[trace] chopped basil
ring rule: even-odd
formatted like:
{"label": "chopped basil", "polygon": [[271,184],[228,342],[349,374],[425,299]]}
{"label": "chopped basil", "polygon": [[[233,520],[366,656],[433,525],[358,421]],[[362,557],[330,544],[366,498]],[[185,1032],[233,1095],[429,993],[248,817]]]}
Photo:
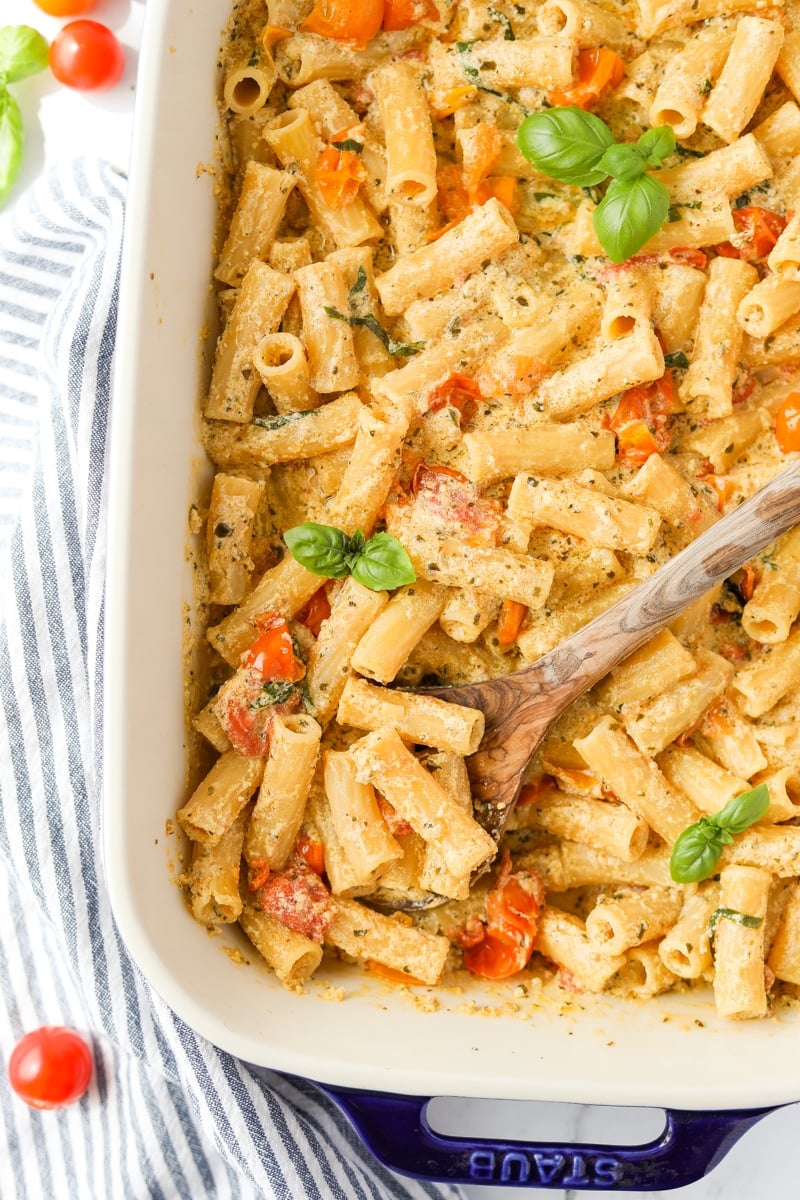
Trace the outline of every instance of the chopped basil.
{"label": "chopped basil", "polygon": [[363,153],[364,145],[353,138],[347,138],[342,141],[335,141],[331,142],[332,147],[340,151],[349,151],[359,155]]}
{"label": "chopped basil", "polygon": [[713,932],[720,920],[724,919],[748,928],[759,928],[763,922],[763,918],[754,915],[742,913],[726,907],[718,907],[712,914],[709,920],[708,925],[709,932]]}
{"label": "chopped basil", "polygon": [[282,428],[287,425],[292,424],[310,415],[309,411],[303,411],[299,412],[290,412],[278,414],[271,414],[254,418],[253,423],[258,426],[270,430],[276,430]]}
{"label": "chopped basil", "polygon": [[296,684],[282,679],[265,682],[261,694],[251,703],[250,708],[254,710],[260,710],[273,705],[286,703],[294,697],[297,691]]}
{"label": "chopped basil", "polygon": [[395,357],[410,357],[419,353],[425,348],[425,341],[407,343],[396,342],[381,325],[373,313],[360,316],[346,316],[329,306],[325,306],[324,310],[327,316],[347,323],[351,326],[361,326],[367,328],[379,338],[389,353]]}
{"label": "chopped basil", "polygon": [[363,292],[367,284],[367,275],[364,266],[359,266],[355,282],[351,288],[349,294],[351,302],[355,296]]}
{"label": "chopped basil", "polygon": [[508,17],[494,7],[490,5],[487,10],[489,15],[496,21],[504,26],[504,40],[508,41],[512,41],[516,40],[514,30]]}
{"label": "chopped basil", "polygon": [[514,105],[522,109],[527,114],[528,110],[519,100],[512,96],[499,90],[486,86],[481,80],[481,76],[478,68],[468,61],[467,57],[471,52],[475,43],[471,42],[455,42],[455,48],[459,55],[463,71],[468,80],[481,92],[498,97],[506,103]]}

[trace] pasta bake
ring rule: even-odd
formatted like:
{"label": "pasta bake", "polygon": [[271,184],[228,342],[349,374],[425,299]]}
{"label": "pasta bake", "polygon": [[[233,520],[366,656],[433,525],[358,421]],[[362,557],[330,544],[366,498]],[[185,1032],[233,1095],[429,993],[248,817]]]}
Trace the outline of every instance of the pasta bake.
{"label": "pasta bake", "polygon": [[800,7],[740,0],[644,0],[640,2],[431,0],[242,0],[232,16],[221,58],[225,152],[218,176],[224,227],[215,273],[220,331],[202,411],[203,441],[217,473],[202,503],[209,686],[192,717],[208,766],[177,816],[192,848],[182,879],[194,918],[210,927],[236,922],[284,986],[301,988],[329,955],[402,985],[432,987],[464,973],[495,980],[551,975],[567,990],[651,997],[673,988],[706,987],[723,1017],[763,1017],[800,983],[800,530],[788,534],[614,670],[555,724],[534,757],[511,824],[498,847],[473,814],[467,762],[482,740],[483,714],[410,689],[497,677],[534,661],[609,606],[774,475],[800,445]]}

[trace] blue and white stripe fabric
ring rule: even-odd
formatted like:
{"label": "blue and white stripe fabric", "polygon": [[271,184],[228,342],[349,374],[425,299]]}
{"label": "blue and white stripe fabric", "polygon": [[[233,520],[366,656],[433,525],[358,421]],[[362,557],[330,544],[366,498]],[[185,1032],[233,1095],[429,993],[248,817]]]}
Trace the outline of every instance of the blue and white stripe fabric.
{"label": "blue and white stripe fabric", "polygon": [[[330,1102],[308,1083],[253,1071],[192,1033],[152,991],[126,953],[112,918],[102,872],[100,827],[102,667],[106,451],[125,180],[106,165],[79,163],[50,175],[19,204],[0,248],[0,544],[0,839],[0,1114],[0,1196],[5,1200],[270,1200],[458,1197],[458,1190],[405,1181],[377,1165]],[[45,1024],[73,1025],[92,1043],[96,1074],[83,1100],[56,1113],[30,1110],[10,1091],[4,1065],[21,1033]]]}

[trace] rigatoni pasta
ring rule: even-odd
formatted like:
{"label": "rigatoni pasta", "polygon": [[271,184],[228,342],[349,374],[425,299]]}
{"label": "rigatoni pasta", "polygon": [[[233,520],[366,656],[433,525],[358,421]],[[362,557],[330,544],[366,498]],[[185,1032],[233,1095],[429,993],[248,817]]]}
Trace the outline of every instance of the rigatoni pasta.
{"label": "rigatoni pasta", "polygon": [[[443,685],[502,675],[547,653],[752,493],[800,448],[800,261],[797,31],[773,9],[718,0],[647,0],[636,11],[573,0],[501,7],[465,0],[413,6],[404,29],[385,28],[367,43],[308,32],[309,3],[270,5],[271,29],[257,0],[238,0],[236,37],[223,49],[221,99],[230,137],[219,185],[223,228],[214,280],[221,323],[200,423],[215,479],[192,509],[208,653],[192,685],[191,729],[204,746],[178,821],[191,847],[181,878],[193,916],[208,928],[236,924],[284,986],[309,987],[335,957],[394,986],[537,977],[551,987],[646,1000],[676,986],[704,987],[722,1017],[759,1017],[800,979],[798,700],[800,693],[800,549],[792,531],[622,663],[556,722],[530,763],[517,809],[498,847],[470,790],[485,716],[441,697]],[[646,170],[667,189],[669,212],[632,260],[611,263],[599,240],[602,192],[556,181],[525,158],[515,137],[525,113],[568,107],[595,112],[628,149],[650,126],[668,126],[662,164]],[[679,837],[754,789],[763,798],[758,821],[734,834],[709,875],[681,883],[672,858]]]}

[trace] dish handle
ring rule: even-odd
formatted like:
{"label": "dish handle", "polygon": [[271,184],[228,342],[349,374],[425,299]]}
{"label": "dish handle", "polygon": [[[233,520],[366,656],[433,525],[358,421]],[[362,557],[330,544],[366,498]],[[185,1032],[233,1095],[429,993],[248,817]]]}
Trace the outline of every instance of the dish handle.
{"label": "dish handle", "polygon": [[323,1091],[341,1108],[372,1153],[389,1169],[425,1181],[466,1185],[527,1186],[547,1189],[660,1191],[691,1184],[710,1172],[749,1128],[776,1109],[770,1108],[702,1112],[665,1109],[666,1124],[661,1136],[644,1145],[619,1147],[606,1145],[467,1138],[443,1135],[433,1130],[425,1117],[430,1098],[370,1092],[319,1084]]}

